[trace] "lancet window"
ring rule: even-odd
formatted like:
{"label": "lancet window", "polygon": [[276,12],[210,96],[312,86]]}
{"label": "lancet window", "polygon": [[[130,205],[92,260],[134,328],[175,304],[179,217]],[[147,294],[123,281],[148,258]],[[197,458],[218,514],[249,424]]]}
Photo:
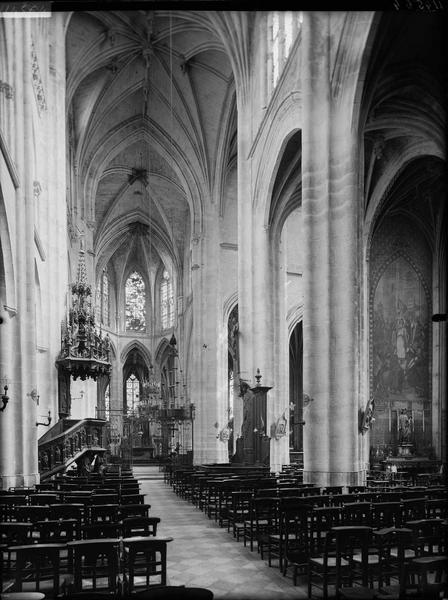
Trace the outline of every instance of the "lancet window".
{"label": "lancet window", "polygon": [[160,296],[161,316],[162,328],[165,329],[172,327],[174,323],[174,301],[172,283],[168,271],[164,270],[160,287]]}
{"label": "lancet window", "polygon": [[285,65],[293,44],[297,36],[302,20],[302,13],[299,11],[273,11],[270,16],[270,21],[268,29],[268,48],[272,49],[272,53],[268,62],[270,66],[268,76],[268,84],[271,91],[275,88]]}
{"label": "lancet window", "polygon": [[146,298],[145,283],[139,272],[133,272],[128,278],[125,285],[125,304],[126,330],[145,332],[146,330]]}
{"label": "lancet window", "polygon": [[136,410],[137,412],[137,406],[139,401],[139,397],[140,383],[138,379],[135,374],[131,374],[126,382],[126,397],[127,413],[133,415]]}
{"label": "lancet window", "polygon": [[109,288],[109,278],[108,273],[106,268],[102,272],[100,280],[97,287],[96,294],[96,317],[97,321],[103,325],[110,326],[110,321],[109,317],[110,311],[109,304],[110,300],[109,295],[110,295]]}

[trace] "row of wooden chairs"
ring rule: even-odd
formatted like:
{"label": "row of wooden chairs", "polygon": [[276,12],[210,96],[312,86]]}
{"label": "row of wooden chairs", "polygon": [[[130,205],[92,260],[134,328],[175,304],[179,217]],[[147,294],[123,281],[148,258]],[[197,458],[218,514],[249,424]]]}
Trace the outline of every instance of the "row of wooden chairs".
{"label": "row of wooden chairs", "polygon": [[391,529],[374,532],[369,526],[337,526],[330,530],[325,539],[325,546],[321,554],[305,557],[293,558],[295,569],[301,568],[307,579],[308,598],[312,597],[313,588],[320,587],[323,599],[329,598],[329,587],[334,585],[334,597],[348,599],[355,598],[368,600],[376,598],[394,598],[403,599],[411,597],[420,600],[438,597],[440,593],[446,594],[448,590],[446,577],[448,560],[447,554],[419,554],[418,549],[412,542],[412,532],[408,529]]}
{"label": "row of wooden chairs", "polygon": [[0,505],[5,504],[22,504],[39,505],[54,504],[62,502],[79,501],[90,504],[122,503],[122,504],[143,502],[144,494],[139,493],[125,494],[119,494],[112,490],[108,490],[104,493],[96,491],[77,491],[71,490],[69,491],[47,492],[34,493],[26,495],[24,494],[4,494],[0,496]]}
{"label": "row of wooden chairs", "polygon": [[129,538],[105,538],[73,541],[64,543],[46,543],[28,544],[8,547],[8,551],[15,553],[16,561],[14,580],[8,591],[44,591],[46,598],[56,598],[61,592],[65,594],[102,591],[112,595],[117,593],[120,588],[126,594],[131,593],[138,587],[148,589],[151,585],[166,586],[166,567],[167,543],[173,540],[169,537],[131,537]]}
{"label": "row of wooden chairs", "polygon": [[0,543],[2,548],[12,544],[41,543],[55,543],[71,541],[78,539],[89,539],[104,537],[156,536],[157,532],[157,527],[160,522],[160,517],[129,517],[119,521],[106,521],[80,526],[79,522],[75,519],[51,520],[33,522],[14,522],[0,523]]}
{"label": "row of wooden chairs", "polygon": [[78,502],[76,503],[70,503],[47,505],[0,505],[0,522],[25,521],[35,522],[41,520],[72,518],[76,518],[81,524],[88,524],[107,519],[117,520],[133,516],[148,516],[151,504],[116,504],[86,505]]}
{"label": "row of wooden chairs", "polygon": [[[378,586],[374,592],[371,587],[365,591],[367,597],[378,597],[378,589],[383,594],[385,583],[390,583],[392,576],[386,577],[386,564],[390,570],[398,564],[389,557],[386,562],[386,550],[392,543],[388,535],[396,542],[396,532],[403,530],[410,540],[406,558],[418,561],[406,570],[406,575],[396,570],[392,573],[399,583],[400,593],[413,586],[415,591],[428,575],[423,565],[435,562],[438,569],[447,550],[446,533],[446,520],[447,514],[446,489],[440,486],[430,489],[420,486],[351,486],[348,494],[344,494],[341,486],[323,489],[283,480],[285,485],[264,477],[262,481],[248,477],[243,481],[238,478],[189,472],[183,472],[180,476],[172,475],[173,490],[180,496],[194,503],[209,516],[228,528],[237,540],[242,539],[253,549],[256,545],[263,559],[267,554],[269,566],[276,558],[283,575],[292,565],[294,585],[300,570],[308,576],[309,594],[319,576],[319,564],[326,560],[322,575],[324,580],[324,598],[328,593],[329,582],[333,580],[337,595],[344,594],[344,598],[354,597],[345,588],[352,585],[359,573],[358,583],[372,586],[376,575]],[[359,552],[361,546],[358,539],[357,554],[358,572],[353,565],[342,553],[337,579],[331,580],[331,568],[336,566],[335,536],[354,529],[368,532],[368,553]],[[303,520],[298,516],[302,508],[306,515]],[[375,571],[374,567],[380,560],[382,568]]]}

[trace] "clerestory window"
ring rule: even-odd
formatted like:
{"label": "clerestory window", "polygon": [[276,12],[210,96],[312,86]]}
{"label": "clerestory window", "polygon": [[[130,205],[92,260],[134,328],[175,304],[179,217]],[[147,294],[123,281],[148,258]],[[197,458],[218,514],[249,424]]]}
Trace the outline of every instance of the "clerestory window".
{"label": "clerestory window", "polygon": [[174,323],[174,301],[172,283],[168,271],[164,270],[160,287],[160,295],[161,317],[162,328],[165,329],[172,327]]}
{"label": "clerestory window", "polygon": [[128,278],[125,285],[125,307],[126,329],[128,331],[146,332],[146,298],[145,283],[139,272],[133,272]]}
{"label": "clerestory window", "polygon": [[102,272],[96,291],[96,318],[97,322],[103,325],[108,326],[110,325],[110,317],[109,319],[110,310],[109,301],[110,303],[109,292],[109,278],[108,273],[106,268]]}

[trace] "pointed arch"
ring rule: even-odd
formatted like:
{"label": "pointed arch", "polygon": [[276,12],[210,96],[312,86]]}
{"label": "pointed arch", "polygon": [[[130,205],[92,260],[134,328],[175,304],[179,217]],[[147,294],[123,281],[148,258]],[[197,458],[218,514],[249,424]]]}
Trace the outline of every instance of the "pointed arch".
{"label": "pointed arch", "polygon": [[146,347],[141,341],[137,340],[131,340],[123,349],[120,354],[120,359],[124,364],[127,359],[133,351],[138,351],[143,357],[148,370],[152,364],[152,360],[150,351]]}

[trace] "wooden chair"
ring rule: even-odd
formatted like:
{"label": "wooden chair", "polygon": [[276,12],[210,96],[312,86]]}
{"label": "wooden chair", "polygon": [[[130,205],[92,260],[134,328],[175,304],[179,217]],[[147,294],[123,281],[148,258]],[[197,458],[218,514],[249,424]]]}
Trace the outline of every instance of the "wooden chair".
{"label": "wooden chair", "polygon": [[405,522],[405,527],[409,528],[413,531],[414,544],[417,556],[431,556],[441,554],[445,551],[444,537],[445,537],[446,528],[443,519],[434,518],[432,519],[419,519]]}
{"label": "wooden chair", "polygon": [[205,588],[178,586],[163,586],[165,587],[154,588],[147,590],[137,591],[131,594],[129,598],[134,598],[137,600],[213,600],[214,596],[213,592]]}
{"label": "wooden chair", "polygon": [[76,593],[86,589],[95,591],[101,589],[113,592],[117,592],[117,579],[119,572],[119,539],[89,539],[70,542],[66,545],[70,550],[72,554],[73,568],[73,586],[72,591]]}
{"label": "wooden chair", "polygon": [[120,503],[121,505],[132,504],[143,504],[144,502],[144,498],[145,494],[136,493],[130,494],[125,494],[121,493],[120,498]]}
{"label": "wooden chair", "polygon": [[444,519],[448,517],[448,503],[446,499],[441,498],[427,499],[425,504],[426,510],[426,518],[439,518]]}
{"label": "wooden chair", "polygon": [[370,502],[355,502],[355,503],[344,504],[342,511],[342,525],[366,525],[370,526],[372,519],[372,510]]}
{"label": "wooden chair", "polygon": [[281,518],[281,527],[284,531],[283,544],[279,552],[279,561],[281,565],[283,575],[285,576],[289,566],[293,566],[293,585],[297,586],[297,578],[299,571],[305,573],[310,555],[310,546],[311,534],[310,530],[311,522],[310,518],[313,510],[313,505],[303,504],[290,511],[285,511]]}
{"label": "wooden chair", "polygon": [[39,543],[62,543],[72,541],[77,538],[79,525],[77,519],[67,519],[63,520],[49,520],[39,521],[34,524],[34,527],[37,534]]}
{"label": "wooden chair", "polygon": [[376,529],[383,529],[387,527],[401,527],[401,506],[400,502],[380,502],[372,504],[372,520],[371,525]]}
{"label": "wooden chair", "polygon": [[90,505],[118,505],[119,498],[117,493],[109,494],[104,494],[94,493],[90,498]]}
{"label": "wooden chair", "polygon": [[448,556],[426,556],[413,559],[410,566],[417,577],[417,586],[416,593],[418,598],[423,600],[437,600],[448,597]]}
{"label": "wooden chair", "polygon": [[119,505],[119,514],[122,519],[130,517],[138,517],[136,516],[147,517],[151,506],[150,504],[137,504],[133,503],[135,504]]}
{"label": "wooden chair", "polygon": [[[165,586],[167,578],[167,544],[174,539],[171,537],[131,537],[122,539],[124,551],[124,567],[128,583],[128,589],[130,593],[140,584],[147,588],[153,585],[160,585]],[[157,583],[151,583],[155,578]]]}
{"label": "wooden chair", "polygon": [[7,522],[5,523],[0,523],[0,537],[1,559],[1,571],[0,575],[4,577],[8,576],[12,576],[15,565],[15,553],[12,549],[13,546],[20,545],[24,545],[32,543],[32,536],[33,524],[28,522],[23,523],[17,522]]}
{"label": "wooden chair", "polygon": [[16,517],[17,520],[23,522],[29,522],[34,523],[38,521],[49,519],[51,515],[49,506],[33,505],[35,506],[25,505],[21,505],[15,507]]}
{"label": "wooden chair", "polygon": [[82,535],[85,540],[93,539],[108,538],[110,539],[119,537],[121,532],[121,524],[118,522],[96,522],[96,523],[84,525],[82,528]]}
{"label": "wooden chair", "polygon": [[29,497],[30,504],[36,506],[43,506],[55,504],[59,502],[59,494],[39,493],[36,494],[31,494]]}
{"label": "wooden chair", "polygon": [[[330,585],[335,585],[335,598],[340,598],[342,589],[347,586],[352,588],[354,583],[360,582],[365,591],[357,590],[358,594],[365,593],[367,597],[373,598],[373,594],[367,591],[368,581],[368,559],[372,528],[363,526],[339,526],[331,529],[327,534],[325,550],[320,556],[311,556],[308,562],[308,598],[311,598],[313,586],[321,587],[324,599],[328,599],[328,590]],[[358,566],[353,559],[355,555],[361,555],[361,561]],[[344,590],[345,598],[350,595],[350,591]]]}
{"label": "wooden chair", "polygon": [[233,535],[239,542],[240,535],[243,535],[245,522],[249,517],[249,505],[252,495],[251,491],[243,490],[245,491],[236,491],[232,492],[232,505],[228,512],[228,531],[232,530]]}
{"label": "wooden chair", "polygon": [[343,492],[343,487],[345,486],[327,486],[322,490],[322,494],[327,495],[331,495],[342,494]]}
{"label": "wooden chair", "polygon": [[62,582],[61,577],[64,577],[61,572],[60,564],[61,552],[66,549],[66,545],[56,543],[44,544],[38,543],[18,546],[12,546],[8,549],[16,553],[16,565],[14,585],[12,591],[22,592],[23,591],[43,591],[47,597],[56,597],[59,593]]}
{"label": "wooden chair", "polygon": [[94,504],[88,508],[89,522],[92,524],[102,522],[117,522],[119,518],[119,504]]}
{"label": "wooden chair", "polygon": [[122,533],[123,537],[140,536],[157,536],[157,527],[160,522],[160,517],[129,517],[122,520]]}
{"label": "wooden chair", "polygon": [[414,545],[414,539],[411,528],[395,528],[392,527],[379,530],[373,532],[374,543],[377,548],[379,558],[378,567],[378,587],[379,591],[392,598],[404,598],[407,579],[408,565],[416,556],[416,551]]}
{"label": "wooden chair", "polygon": [[262,560],[264,559],[264,552],[266,548],[269,552],[270,536],[278,533],[279,522],[278,503],[278,498],[274,497],[257,497],[253,499],[254,505],[253,522],[252,526],[254,530],[251,534],[252,544],[251,542],[251,550],[255,541],[257,545],[257,551],[260,555]]}
{"label": "wooden chair", "polygon": [[426,499],[422,497],[416,498],[407,498],[402,500],[402,510],[401,521],[404,525],[407,521],[423,519],[426,518]]}
{"label": "wooden chair", "polygon": [[27,497],[24,495],[17,495],[9,493],[5,495],[0,496],[0,512],[1,522],[11,521],[16,520],[20,520],[17,515],[17,506],[22,506],[27,504]]}
{"label": "wooden chair", "polygon": [[335,506],[329,507],[314,507],[310,517],[310,553],[316,555],[322,554],[325,549],[327,534],[334,527],[341,526],[342,515],[342,511],[341,507]]}

